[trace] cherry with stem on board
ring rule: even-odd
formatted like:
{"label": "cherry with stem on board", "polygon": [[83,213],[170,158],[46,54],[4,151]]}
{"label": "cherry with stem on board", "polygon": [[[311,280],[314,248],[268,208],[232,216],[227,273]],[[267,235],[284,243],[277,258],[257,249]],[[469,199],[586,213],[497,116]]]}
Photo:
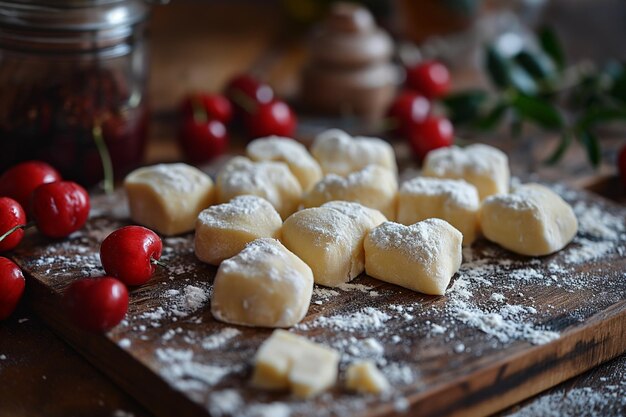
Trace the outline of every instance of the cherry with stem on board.
{"label": "cherry with stem on board", "polygon": [[162,242],[159,236],[151,230],[141,226],[131,225],[116,230],[106,237],[100,246],[100,258],[105,272],[109,275],[115,277],[127,285],[135,286],[143,284],[151,278],[155,271],[157,265],[164,266],[159,260],[162,253]]}
{"label": "cherry with stem on board", "polygon": [[15,309],[24,292],[25,284],[25,280],[21,269],[13,262],[7,258],[3,257],[0,257],[0,320],[3,320],[10,316]]}
{"label": "cherry with stem on board", "polygon": [[7,197],[0,197],[0,252],[11,250],[18,246],[24,235],[24,229],[26,226],[26,215],[21,205],[14,199]]}
{"label": "cherry with stem on board", "polygon": [[102,332],[111,329],[122,321],[128,311],[128,291],[125,285],[116,278],[104,276],[105,277],[81,279],[72,283],[66,290],[63,297],[64,306],[71,321],[82,329],[94,332]]}
{"label": "cherry with stem on board", "polygon": [[36,188],[43,184],[62,180],[61,176],[57,170],[45,162],[32,160],[20,163],[13,166],[3,173],[0,177],[0,196],[9,197],[18,202],[26,211],[30,211],[30,199],[33,192]]}

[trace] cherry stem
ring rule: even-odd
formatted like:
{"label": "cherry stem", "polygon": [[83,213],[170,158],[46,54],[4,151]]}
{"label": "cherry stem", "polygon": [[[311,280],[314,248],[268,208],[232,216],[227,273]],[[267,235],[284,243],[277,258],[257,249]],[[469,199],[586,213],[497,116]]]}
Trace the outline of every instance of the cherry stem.
{"label": "cherry stem", "polygon": [[107,194],[112,194],[114,190],[114,178],[113,167],[111,157],[104,139],[102,132],[101,124],[98,122],[93,126],[92,133],[93,139],[95,143],[102,163],[104,176],[104,189]]}
{"label": "cherry stem", "polygon": [[22,229],[26,229],[35,226],[35,222],[28,222],[30,223],[19,225],[17,225],[13,227],[0,236],[0,242],[2,241],[10,235],[17,230]]}
{"label": "cherry stem", "polygon": [[251,115],[255,110],[257,106],[256,102],[251,98],[247,95],[241,91],[237,89],[232,92],[232,100],[237,104],[242,107],[245,112]]}
{"label": "cherry stem", "polygon": [[191,100],[191,104],[192,108],[194,122],[198,124],[203,123],[208,123],[208,116],[207,112],[202,105],[198,97],[193,96]]}
{"label": "cherry stem", "polygon": [[151,257],[150,260],[151,263],[159,266],[165,268],[169,267],[168,266],[167,264],[159,260],[155,259]]}

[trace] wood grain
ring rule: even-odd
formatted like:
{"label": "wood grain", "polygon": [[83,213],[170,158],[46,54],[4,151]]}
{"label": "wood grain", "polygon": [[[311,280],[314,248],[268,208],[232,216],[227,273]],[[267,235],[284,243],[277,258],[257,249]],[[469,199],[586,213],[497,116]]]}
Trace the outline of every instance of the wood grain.
{"label": "wood grain", "polygon": [[[490,284],[471,281],[469,298],[458,297],[462,274],[456,277],[446,297],[425,296],[363,276],[354,281],[364,288],[338,291],[333,296],[316,296],[303,325],[293,331],[343,350],[342,373],[347,362],[363,355],[363,341],[372,336],[384,346],[384,354],[374,359],[386,362],[382,368],[393,380],[394,392],[387,398],[362,397],[347,393],[340,386],[309,402],[298,401],[283,393],[267,393],[248,386],[251,356],[271,331],[239,327],[240,334],[215,349],[202,348],[203,340],[229,327],[212,319],[207,303],[186,315],[173,314],[180,299],[167,295],[193,285],[209,291],[215,268],[198,263],[192,252],[192,235],[164,239],[164,259],[171,267],[161,271],[147,284],[132,291],[128,319],[107,335],[85,334],[68,323],[59,303],[60,294],[71,281],[89,275],[101,275],[97,254],[99,242],[111,231],[128,222],[122,195],[94,198],[96,210],[85,229],[64,241],[47,241],[31,233],[14,257],[29,275],[32,307],[49,325],[106,374],[158,416],[221,415],[219,396],[235,392],[245,403],[229,414],[244,415],[261,404],[280,403],[296,415],[393,415],[407,407],[415,415],[487,415],[515,403],[616,356],[626,350],[626,284],[624,280],[626,237],[622,230],[601,259],[566,265],[555,275],[553,265],[564,265],[568,253],[583,249],[580,242],[596,239],[584,233],[560,254],[536,259],[517,257],[482,240],[475,244],[470,255],[493,268],[483,276]],[[501,311],[491,298],[494,291],[502,294],[511,305],[531,306],[537,311],[526,318],[533,329],[547,329],[560,332],[560,338],[538,347],[519,337],[503,341],[462,322],[450,306],[463,298],[486,313]],[[202,365],[228,370],[222,377],[207,383],[206,375],[180,374],[179,364],[160,360],[159,349],[170,349],[177,353],[188,351],[193,355],[192,366]],[[390,317],[380,326],[357,328],[318,324],[337,317],[368,313],[368,306]],[[626,219],[626,209],[588,193],[565,191],[568,197],[618,219]],[[526,283],[514,274],[531,267],[543,277]],[[432,331],[433,323],[447,327],[441,335]],[[355,346],[362,350],[356,354],[351,350]],[[166,314],[154,314],[161,307]],[[403,372],[412,378],[402,378]]]}

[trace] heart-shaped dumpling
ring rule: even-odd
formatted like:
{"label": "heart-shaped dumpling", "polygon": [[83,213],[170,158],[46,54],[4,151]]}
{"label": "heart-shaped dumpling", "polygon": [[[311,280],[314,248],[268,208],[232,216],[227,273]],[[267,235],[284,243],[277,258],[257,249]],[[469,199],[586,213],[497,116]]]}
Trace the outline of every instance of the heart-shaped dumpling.
{"label": "heart-shaped dumpling", "polygon": [[311,147],[311,153],[319,163],[324,174],[334,174],[345,176],[352,172],[360,170],[369,165],[377,165],[396,173],[397,168],[394,150],[389,143],[379,138],[367,137],[353,137],[340,129],[330,129],[318,135]]}
{"label": "heart-shaped dumpling", "polygon": [[395,219],[398,187],[395,174],[385,168],[375,165],[370,165],[361,170],[348,174],[345,178],[331,173],[325,177],[312,188],[310,192],[305,195],[302,202],[304,207],[318,207],[327,202],[334,201],[345,201],[356,202],[370,208],[378,210],[389,219]]}
{"label": "heart-shaped dumpling", "polygon": [[124,185],[127,196],[132,220],[165,235],[175,235],[193,230],[199,212],[213,203],[214,195],[213,183],[210,177],[196,168],[182,163],[162,164],[139,168],[128,174],[124,181]]}
{"label": "heart-shaped dumpling", "polygon": [[313,289],[313,273],[307,265],[275,239],[262,238],[249,243],[239,254],[222,262],[216,275],[211,300],[211,310],[214,317],[223,322],[247,326],[274,327],[290,327],[302,320],[308,311]]}
{"label": "heart-shaped dumpling", "polygon": [[519,187],[510,194],[493,196],[486,199],[483,204],[480,216],[482,230],[486,238],[512,251],[523,255],[536,256],[548,255],[562,249],[573,239],[577,232],[578,224],[576,217],[570,205],[559,196],[547,187],[537,184],[527,184]]}
{"label": "heart-shaped dumpling", "polygon": [[322,171],[317,161],[313,158],[304,145],[290,138],[273,136],[253,140],[246,148],[246,152],[250,159],[254,161],[278,161],[286,163],[291,171],[298,180],[303,190],[307,191],[317,182],[322,178]]}
{"label": "heart-shaped dumpling", "polygon": [[244,157],[235,157],[228,162],[219,173],[217,180],[217,203],[226,203],[236,196],[249,194],[263,197],[273,205],[283,219],[297,210],[302,194],[302,189],[298,181],[291,172],[286,164],[282,162],[265,161],[261,162],[254,162]]}
{"label": "heart-shaped dumpling", "polygon": [[407,226],[391,222],[386,222],[371,230],[364,240],[365,256],[365,269],[367,274],[375,278],[426,294],[443,295],[452,277],[459,270],[462,260],[462,234],[456,229],[444,220],[432,218]]}
{"label": "heart-shaped dumpling", "polygon": [[494,147],[482,144],[474,144],[463,148],[455,146],[436,149],[428,153],[423,164],[423,175],[432,177],[456,179],[462,179],[472,184],[477,188],[481,201],[490,195],[508,193],[510,173],[506,154]]}
{"label": "heart-shaped dumpling", "polygon": [[281,217],[270,203],[263,198],[252,195],[237,196],[229,202],[224,204],[214,205],[202,211],[197,217],[194,243],[196,256],[202,261],[211,264],[216,265],[240,252],[246,244],[258,238],[267,237],[277,238],[282,224]]}

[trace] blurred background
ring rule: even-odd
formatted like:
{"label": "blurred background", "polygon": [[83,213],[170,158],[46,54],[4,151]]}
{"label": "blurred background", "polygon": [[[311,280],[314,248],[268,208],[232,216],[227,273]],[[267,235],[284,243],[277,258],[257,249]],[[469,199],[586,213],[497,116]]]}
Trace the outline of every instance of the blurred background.
{"label": "blurred background", "polygon": [[[623,124],[626,117],[626,77],[622,63],[626,60],[626,1],[610,0],[368,0],[341,6],[330,0],[223,1],[217,0],[174,0],[165,5],[134,0],[15,0],[0,2],[0,171],[22,159],[45,159],[60,169],[65,176],[93,185],[103,177],[108,157],[118,178],[139,164],[187,159],[196,164],[209,163],[224,154],[237,153],[251,137],[275,133],[308,143],[322,129],[339,126],[353,133],[381,136],[393,142],[400,160],[416,165],[434,142],[464,144],[475,140],[494,141],[522,161],[520,171],[550,175],[615,175],[617,149],[623,142]],[[438,122],[427,128],[418,120],[403,131],[392,109],[405,89],[427,98],[428,114]],[[419,87],[420,66],[435,61],[450,73],[442,91],[432,93]],[[196,103],[216,94],[226,96],[235,110],[234,119],[212,121],[211,111]],[[279,101],[286,106],[261,106],[240,94],[253,80],[255,88],[270,86],[270,101]],[[441,119],[450,120],[454,130],[442,129]]]}

